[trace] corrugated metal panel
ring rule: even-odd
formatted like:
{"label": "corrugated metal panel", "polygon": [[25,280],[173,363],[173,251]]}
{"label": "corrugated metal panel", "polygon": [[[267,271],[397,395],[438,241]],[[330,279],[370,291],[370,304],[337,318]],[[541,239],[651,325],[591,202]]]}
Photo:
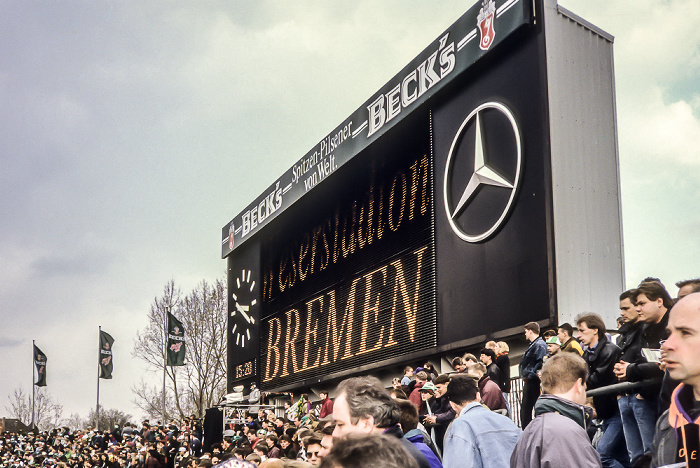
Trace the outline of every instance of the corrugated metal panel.
{"label": "corrugated metal panel", "polygon": [[545,14],[550,123],[553,212],[554,216],[557,303],[560,322],[571,322],[574,316],[584,311],[592,311],[602,314],[607,324],[612,326],[618,314],[617,297],[624,287],[623,255],[613,62],[612,37],[556,5],[555,0],[545,0]]}

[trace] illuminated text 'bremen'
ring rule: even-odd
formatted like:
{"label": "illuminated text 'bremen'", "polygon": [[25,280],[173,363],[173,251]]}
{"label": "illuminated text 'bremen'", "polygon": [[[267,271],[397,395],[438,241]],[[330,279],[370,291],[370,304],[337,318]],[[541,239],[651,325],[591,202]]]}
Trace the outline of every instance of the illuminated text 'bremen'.
{"label": "illuminated text 'bremen'", "polygon": [[354,279],[350,282],[312,298],[299,307],[287,310],[263,322],[263,333],[267,338],[263,382],[327,366],[339,361],[378,352],[383,349],[415,342],[417,338],[417,326],[421,312],[419,305],[430,289],[424,279],[426,271],[429,245],[395,259]]}

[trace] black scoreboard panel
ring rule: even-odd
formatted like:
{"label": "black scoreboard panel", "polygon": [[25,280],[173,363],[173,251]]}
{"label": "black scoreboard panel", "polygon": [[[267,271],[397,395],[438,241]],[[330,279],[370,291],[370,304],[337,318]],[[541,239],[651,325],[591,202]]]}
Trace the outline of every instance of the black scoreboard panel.
{"label": "black scoreboard panel", "polygon": [[[434,230],[434,179],[430,140],[430,118],[427,112],[418,112],[375,144],[366,149],[275,220],[266,230],[267,234],[236,249],[231,256],[231,269],[236,272],[245,256],[258,257],[259,311],[259,354],[233,353],[229,371],[229,382],[257,380],[263,390],[284,387],[310,379],[318,379],[333,373],[437,346],[437,330]],[[254,355],[259,356],[255,378],[248,373]]]}

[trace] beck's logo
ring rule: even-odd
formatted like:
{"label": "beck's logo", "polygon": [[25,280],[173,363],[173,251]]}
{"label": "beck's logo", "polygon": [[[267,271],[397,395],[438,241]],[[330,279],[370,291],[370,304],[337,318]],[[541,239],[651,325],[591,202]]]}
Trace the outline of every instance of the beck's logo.
{"label": "beck's logo", "polygon": [[474,109],[463,122],[457,132],[450,148],[445,169],[444,190],[444,200],[447,217],[454,232],[462,239],[468,242],[479,242],[487,239],[500,227],[511,209],[519,185],[521,169],[521,147],[519,130],[512,112],[504,105],[497,102],[490,102],[481,105]]}
{"label": "beck's logo", "polygon": [[479,46],[482,50],[488,50],[493,42],[495,35],[494,23],[495,13],[495,4],[494,0],[482,0],[482,7],[477,17],[477,24],[480,31],[481,38]]}

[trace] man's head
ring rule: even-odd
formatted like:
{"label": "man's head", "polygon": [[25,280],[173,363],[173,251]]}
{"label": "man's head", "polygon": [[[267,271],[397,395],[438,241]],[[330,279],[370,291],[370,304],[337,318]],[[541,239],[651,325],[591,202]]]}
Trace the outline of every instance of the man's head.
{"label": "man's head", "polygon": [[553,336],[549,338],[548,338],[546,342],[549,355],[552,356],[556,355],[561,349],[561,342],[560,342],[558,337],[557,336]]}
{"label": "man's head", "polygon": [[414,374],[413,373],[414,370],[412,366],[406,366],[404,369],[404,375],[410,377]]}
{"label": "man's head", "polygon": [[455,411],[459,408],[462,408],[473,401],[477,401],[478,389],[477,383],[472,377],[468,376],[456,375],[451,378],[447,389],[446,396]]}
{"label": "man's head", "polygon": [[700,293],[692,293],[679,300],[670,313],[668,328],[671,334],[661,347],[666,366],[671,378],[681,381],[688,385],[692,385],[695,393],[695,398],[699,400],[700,390]]}
{"label": "man's head", "polygon": [[629,290],[622,293],[619,298],[619,306],[624,323],[634,323],[638,321],[639,315],[637,311],[634,303],[633,298],[635,294],[635,290]]}
{"label": "man's head", "polygon": [[452,360],[451,365],[457,372],[464,373],[467,367],[463,358],[458,356]]}
{"label": "man's head", "polygon": [[541,379],[543,392],[548,394],[557,395],[583,405],[586,401],[586,395],[585,384],[588,374],[588,367],[585,361],[577,353],[559,353],[546,361],[543,366]]}
{"label": "man's head", "polygon": [[526,339],[530,342],[536,340],[539,335],[540,331],[540,327],[538,323],[534,322],[528,322],[524,327],[524,332]]}
{"label": "man's head", "polygon": [[[486,365],[490,365],[495,362],[496,358],[496,355],[493,349],[487,348],[483,348],[480,352],[480,361]],[[495,342],[494,345],[495,347]]]}
{"label": "man's head", "polygon": [[328,456],[323,459],[320,467],[325,468],[363,468],[380,466],[384,468],[418,468],[418,463],[396,438],[383,435],[349,434],[336,440],[332,449]]}
{"label": "man's head", "polygon": [[441,397],[446,394],[448,384],[451,378],[446,374],[442,374],[435,378],[434,383],[436,387],[436,397]]}
{"label": "man's head", "polygon": [[428,379],[428,375],[425,371],[421,370],[422,371],[419,371],[415,374],[416,382],[426,382]]}
{"label": "man's head", "polygon": [[311,465],[315,466],[319,465],[321,461],[321,457],[319,455],[321,451],[321,436],[318,434],[314,434],[304,439],[304,443],[307,459]]}
{"label": "man's head", "polygon": [[589,347],[595,347],[599,341],[602,341],[605,337],[606,327],[601,316],[597,314],[588,312],[580,315],[576,317],[576,321],[578,329],[578,338],[580,342]]}
{"label": "man's head", "polygon": [[557,336],[562,344],[565,344],[573,335],[574,331],[571,325],[567,323],[564,323],[560,325],[559,324]]}
{"label": "man's head", "polygon": [[417,428],[419,420],[418,411],[415,405],[411,401],[404,399],[396,399],[397,403],[401,412],[400,422],[401,428],[404,434],[412,430]]}
{"label": "man's head", "polygon": [[476,363],[475,365],[470,368],[470,370],[469,374],[476,377],[476,378],[480,379],[485,375],[487,371],[486,366],[482,363]]}
{"label": "man's head", "polygon": [[700,278],[694,278],[696,279],[685,280],[677,282],[676,285],[679,289],[677,296],[677,301],[684,297],[688,295],[696,292],[700,292]]}
{"label": "man's head", "polygon": [[335,400],[333,412],[333,418],[336,425],[333,436],[339,437],[345,434],[357,432],[364,433],[378,432],[394,425],[399,421],[400,411],[394,399],[392,399],[378,379],[369,376],[346,379],[338,385],[338,395]]}
{"label": "man's head", "polygon": [[659,323],[667,311],[673,306],[673,302],[664,286],[660,283],[654,281],[650,282],[642,282],[633,294],[632,300],[635,304],[639,317],[642,322],[654,324]]}
{"label": "man's head", "polygon": [[321,449],[319,453],[319,457],[322,458],[328,455],[332,447],[333,443],[333,435],[335,424],[331,423],[324,426],[321,430]]}
{"label": "man's head", "polygon": [[328,398],[328,392],[326,391],[321,391],[319,395],[321,400],[324,400]]}

